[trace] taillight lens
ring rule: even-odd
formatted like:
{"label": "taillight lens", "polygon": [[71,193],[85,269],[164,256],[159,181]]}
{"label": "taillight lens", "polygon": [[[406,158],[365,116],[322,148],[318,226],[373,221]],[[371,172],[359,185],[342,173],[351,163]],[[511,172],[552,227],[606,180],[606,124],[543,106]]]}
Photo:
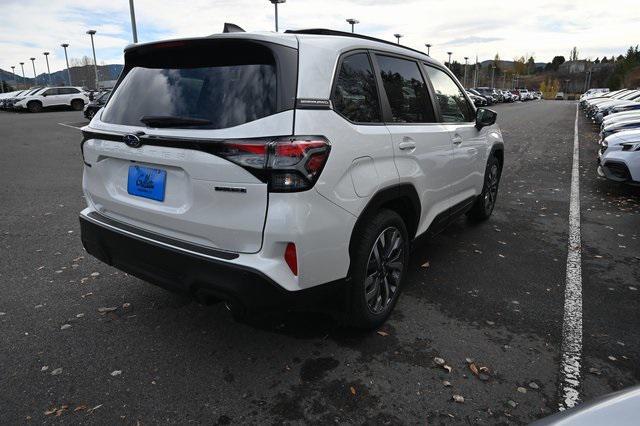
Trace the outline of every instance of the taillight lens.
{"label": "taillight lens", "polygon": [[323,169],[330,151],[330,144],[324,137],[303,137],[297,136],[294,137],[259,140],[255,139],[223,142],[216,154],[246,169],[264,182],[268,183],[270,192],[297,192],[309,189],[314,185]]}

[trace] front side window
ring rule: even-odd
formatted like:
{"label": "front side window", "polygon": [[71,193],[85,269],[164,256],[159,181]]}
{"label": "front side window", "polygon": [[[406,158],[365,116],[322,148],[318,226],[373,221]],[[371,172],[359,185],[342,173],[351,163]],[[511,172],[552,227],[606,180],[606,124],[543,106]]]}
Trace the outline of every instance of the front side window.
{"label": "front side window", "polygon": [[373,70],[367,53],[358,53],[345,58],[342,63],[335,87],[333,97],[334,109],[348,119],[354,122],[363,123],[381,122],[381,118],[378,95]]}
{"label": "front side window", "polygon": [[43,94],[48,96],[55,95],[59,94],[59,89],[53,88],[51,89],[46,90]]}
{"label": "front side window", "polygon": [[392,113],[392,121],[396,123],[420,123],[435,122],[434,115],[426,84],[423,79],[417,63],[412,61],[388,56],[376,55],[384,87]]}
{"label": "front side window", "polygon": [[432,84],[441,112],[443,122],[468,122],[473,121],[473,110],[463,93],[459,87],[448,74],[441,70],[425,64],[428,76]]}

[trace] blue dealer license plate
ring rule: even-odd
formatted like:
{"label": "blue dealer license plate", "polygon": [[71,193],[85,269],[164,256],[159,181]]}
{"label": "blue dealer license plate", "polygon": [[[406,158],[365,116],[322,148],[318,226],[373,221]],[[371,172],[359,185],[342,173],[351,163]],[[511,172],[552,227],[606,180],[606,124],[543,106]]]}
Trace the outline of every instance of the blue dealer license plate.
{"label": "blue dealer license plate", "polygon": [[158,201],[164,201],[165,195],[166,178],[167,172],[164,170],[133,165],[129,167],[127,190],[129,194]]}

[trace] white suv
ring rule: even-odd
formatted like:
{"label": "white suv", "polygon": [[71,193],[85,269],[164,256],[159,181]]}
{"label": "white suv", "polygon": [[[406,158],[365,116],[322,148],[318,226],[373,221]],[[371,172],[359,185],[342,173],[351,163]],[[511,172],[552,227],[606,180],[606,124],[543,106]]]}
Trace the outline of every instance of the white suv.
{"label": "white suv", "polygon": [[203,299],[222,299],[237,316],[249,310],[277,306],[313,308],[325,301],[354,327],[377,327],[387,318],[398,298],[409,264],[410,243],[418,236],[432,235],[464,212],[476,220],[487,219],[494,209],[503,162],[503,142],[494,111],[475,108],[450,70],[421,52],[372,38],[327,30],[307,30],[283,33],[225,33],[206,37],[132,45],[125,50],[125,68],[108,102],[83,131],[83,187],[88,206],[80,214],[82,241],[88,252],[104,262],[163,287],[189,292]]}
{"label": "white suv", "polygon": [[32,93],[15,103],[14,108],[19,109],[26,109],[30,112],[40,112],[43,108],[57,106],[68,106],[80,112],[88,101],[87,94],[79,87],[45,87],[34,93]]}

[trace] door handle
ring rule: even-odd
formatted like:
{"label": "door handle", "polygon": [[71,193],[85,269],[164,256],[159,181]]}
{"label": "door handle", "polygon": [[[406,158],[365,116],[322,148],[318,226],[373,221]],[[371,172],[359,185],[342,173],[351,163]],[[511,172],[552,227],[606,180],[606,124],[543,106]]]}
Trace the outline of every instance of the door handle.
{"label": "door handle", "polygon": [[413,150],[416,148],[416,144],[413,142],[401,142],[400,144],[399,142],[398,148],[401,150]]}
{"label": "door handle", "polygon": [[453,135],[452,140],[453,144],[458,145],[462,143],[463,141],[463,137],[458,134],[454,134],[454,137]]}

